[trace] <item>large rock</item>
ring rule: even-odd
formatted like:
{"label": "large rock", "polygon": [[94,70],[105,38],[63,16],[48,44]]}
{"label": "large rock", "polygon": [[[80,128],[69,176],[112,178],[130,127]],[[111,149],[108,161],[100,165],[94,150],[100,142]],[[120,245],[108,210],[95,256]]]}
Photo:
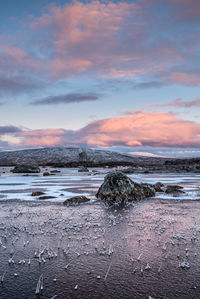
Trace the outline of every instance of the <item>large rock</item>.
{"label": "large rock", "polygon": [[104,178],[104,182],[103,183],[99,189],[96,195],[97,198],[104,199],[111,202],[119,203],[123,203],[129,201],[137,200],[142,199],[156,195],[155,194],[155,190],[153,186],[149,184],[139,184],[133,181],[127,176],[121,172],[111,172]]}
{"label": "large rock", "polygon": [[16,165],[12,171],[14,173],[40,173],[40,167],[39,169],[38,165],[32,164],[19,164],[17,165]]}

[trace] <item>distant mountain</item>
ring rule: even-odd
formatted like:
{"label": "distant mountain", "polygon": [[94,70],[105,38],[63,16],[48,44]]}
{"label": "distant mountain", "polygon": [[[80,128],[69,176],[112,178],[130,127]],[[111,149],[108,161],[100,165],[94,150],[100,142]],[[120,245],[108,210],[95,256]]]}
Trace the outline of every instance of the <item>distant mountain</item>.
{"label": "distant mountain", "polygon": [[105,166],[130,165],[134,165],[163,164],[166,159],[157,158],[149,157],[138,157],[136,156],[109,151],[104,150],[88,149],[64,147],[49,147],[45,148],[31,149],[24,150],[12,151],[0,152],[0,166],[12,166],[17,164],[26,163],[35,163],[39,165],[48,166],[73,167],[82,165],[87,166]]}

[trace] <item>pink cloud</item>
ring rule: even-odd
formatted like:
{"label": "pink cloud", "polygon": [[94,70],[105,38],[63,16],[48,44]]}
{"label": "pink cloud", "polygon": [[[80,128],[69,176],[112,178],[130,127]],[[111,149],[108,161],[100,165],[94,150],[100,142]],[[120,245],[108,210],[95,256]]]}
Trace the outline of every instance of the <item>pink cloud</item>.
{"label": "pink cloud", "polygon": [[55,146],[62,143],[62,136],[65,134],[65,130],[61,129],[45,129],[41,130],[25,131],[20,133],[19,136],[24,147],[25,146],[31,146],[35,147],[40,146]]}
{"label": "pink cloud", "polygon": [[125,111],[121,111],[117,112],[120,114],[129,115],[135,115],[140,114],[145,112],[142,110],[127,110]]}
{"label": "pink cloud", "polygon": [[199,75],[185,73],[177,72],[172,72],[169,77],[169,81],[172,83],[176,83],[187,86],[199,86],[200,84],[200,79]]}
{"label": "pink cloud", "polygon": [[64,134],[65,132],[65,130],[63,129],[41,129],[37,130],[27,131],[22,132],[21,136],[33,137],[37,137],[41,135],[41,137],[50,136],[60,136]]}
{"label": "pink cloud", "polygon": [[[39,42],[40,51],[45,52],[47,46],[52,56],[49,62],[49,70],[54,78],[73,77],[81,72],[90,73],[107,78],[117,78],[136,77],[150,73],[154,75],[167,68],[172,63],[173,65],[178,62],[183,61],[182,53],[178,52],[173,43],[158,43],[156,46],[147,48],[143,45],[148,42],[150,26],[156,21],[145,9],[141,4],[127,3],[126,1],[115,3],[109,1],[107,2],[95,1],[84,3],[76,0],[61,7],[55,5],[51,5],[48,13],[46,13],[32,23],[31,28],[40,34],[44,33],[44,40],[47,32],[49,37],[44,43]],[[152,63],[152,60],[156,60],[156,62]]]}
{"label": "pink cloud", "polygon": [[[41,16],[26,19],[25,27],[28,28],[26,34],[22,33],[19,40],[13,37],[7,38],[4,45],[1,36],[0,71],[7,77],[16,74],[27,74],[44,78],[49,82],[83,75],[95,78],[137,78],[139,82],[148,84],[143,78],[152,77],[150,82],[158,81],[160,85],[170,85],[174,83],[187,86],[200,86],[199,70],[193,66],[199,58],[199,47],[198,30],[194,27],[187,27],[184,35],[181,28],[185,28],[184,18],[177,20],[181,15],[186,14],[190,15],[199,13],[199,2],[195,0],[187,1],[183,0],[167,0],[164,5],[169,9],[170,13],[157,18],[160,9],[158,1],[138,0],[137,4],[132,1],[79,1],[74,1],[66,1],[64,5],[51,4]],[[19,45],[16,46],[16,39]]]}
{"label": "pink cloud", "polygon": [[162,107],[170,107],[185,108],[200,107],[200,99],[196,99],[191,101],[184,101],[183,99],[179,98],[178,98],[173,101],[169,102],[165,104],[161,104],[149,105],[150,107],[154,109],[158,109]]}
{"label": "pink cloud", "polygon": [[[158,20],[154,16],[153,12],[156,6],[155,0],[150,5],[143,1],[139,1],[138,4],[122,1],[116,3],[109,1],[100,2],[99,0],[84,3],[79,1],[74,1],[61,6],[51,5],[48,12],[35,19],[31,26],[35,34],[44,35],[44,42],[38,44],[40,52],[45,52],[47,47],[51,49],[49,60],[49,73],[55,78],[64,78],[76,76],[80,73],[91,73],[96,76],[102,76],[106,78],[115,78],[138,77],[151,74],[159,77],[165,81],[165,84],[171,84],[175,83],[188,86],[199,85],[198,75],[181,72],[170,71],[169,68],[183,63],[187,60],[192,48],[197,49],[196,45],[181,39],[180,44],[172,42],[171,39],[157,39],[157,34],[154,36],[153,28]],[[175,7],[180,5],[179,1],[168,0],[167,4]],[[149,37],[156,39],[154,44],[149,43]],[[190,49],[188,55],[184,49],[186,46]],[[183,7],[188,6],[184,1]],[[193,0],[196,6],[197,1]]]}
{"label": "pink cloud", "polygon": [[[65,62],[61,59],[57,57],[57,58],[54,59],[51,64],[51,71],[52,75],[56,78],[58,77],[59,78],[61,74],[73,72],[71,73],[72,78],[74,76],[74,72],[76,73],[83,72],[87,70],[92,66],[92,62],[88,60],[78,59],[79,58],[75,59],[73,57],[69,58],[69,62],[68,60]],[[70,78],[70,75],[69,76]]]}
{"label": "pink cloud", "polygon": [[137,115],[121,118],[116,118],[100,121],[97,132],[97,139],[94,134],[90,134],[85,138],[90,146],[95,144],[107,146],[117,145],[136,146],[148,145],[157,146],[194,146],[200,143],[200,124],[184,121],[175,117],[170,114],[160,113],[142,113]]}
{"label": "pink cloud", "polygon": [[142,112],[132,116],[111,118],[92,122],[88,125],[77,131],[70,131],[62,129],[55,129],[37,130],[21,132],[15,134],[15,137],[19,137],[20,142],[19,146],[44,146],[67,145],[75,145],[86,144],[89,146],[133,146],[176,147],[196,147],[200,146],[200,124],[194,122],[186,121],[176,117],[172,114],[168,113],[146,113]]}
{"label": "pink cloud", "polygon": [[[108,74],[119,72],[115,69],[116,61],[120,58],[123,62],[134,58],[119,53],[116,57],[115,52],[120,43],[116,44],[116,35],[120,34],[122,28],[125,24],[127,18],[137,16],[139,12],[139,5],[122,2],[116,3],[111,2],[103,3],[99,1],[95,1],[84,3],[76,0],[71,3],[67,4],[63,7],[59,7],[52,5],[48,14],[44,14],[30,26],[35,30],[44,30],[49,32],[52,37],[51,47],[55,57],[50,64],[51,71],[55,77],[71,76],[75,73],[91,70],[102,69]],[[124,70],[120,70],[121,74],[127,72]]]}
{"label": "pink cloud", "polygon": [[6,55],[10,56],[10,58],[12,58],[16,61],[20,62],[26,55],[26,53],[19,47],[14,46],[10,45],[0,45],[0,47]]}
{"label": "pink cloud", "polygon": [[200,107],[200,99],[198,99],[191,101],[184,101],[180,98],[177,98],[177,99],[173,101],[168,103],[168,104],[165,105],[167,106],[180,107],[187,108],[196,107]]}

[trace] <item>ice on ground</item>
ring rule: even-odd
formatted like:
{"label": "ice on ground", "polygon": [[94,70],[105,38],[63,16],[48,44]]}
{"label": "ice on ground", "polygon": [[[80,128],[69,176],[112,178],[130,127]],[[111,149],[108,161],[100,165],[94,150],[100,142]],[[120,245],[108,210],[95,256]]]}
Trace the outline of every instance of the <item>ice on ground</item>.
{"label": "ice on ground", "polygon": [[[37,197],[32,197],[31,195],[32,191],[37,191],[37,190],[45,192],[45,195],[54,196],[56,197],[48,200],[52,201],[63,201],[66,199],[76,195],[82,195],[90,197],[94,199],[96,192],[103,181],[104,177],[109,170],[107,169],[95,169],[99,172],[94,176],[91,168],[89,173],[79,173],[77,169],[61,169],[61,172],[47,177],[43,177],[42,173],[35,175],[31,175],[25,176],[21,174],[15,174],[4,170],[7,173],[0,173],[0,196],[1,200],[12,200],[12,199],[33,201],[38,200]],[[156,198],[183,200],[200,200],[200,175],[196,174],[158,174],[133,174],[129,175],[131,179],[139,183],[144,182],[153,184],[159,181],[165,184],[178,184],[184,187],[185,193],[178,196],[169,194],[157,193]],[[47,170],[51,172],[51,169]]]}

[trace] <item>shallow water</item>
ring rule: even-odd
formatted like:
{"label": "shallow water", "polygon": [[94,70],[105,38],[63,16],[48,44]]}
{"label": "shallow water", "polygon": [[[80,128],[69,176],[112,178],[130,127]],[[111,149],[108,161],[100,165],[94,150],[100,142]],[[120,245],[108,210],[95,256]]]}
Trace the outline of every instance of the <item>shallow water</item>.
{"label": "shallow water", "polygon": [[[15,199],[19,200],[34,201],[39,199],[31,196],[32,191],[42,191],[46,193],[46,195],[54,196],[56,197],[47,201],[61,202],[68,198],[77,195],[84,195],[90,197],[93,201],[95,198],[95,194],[103,181],[105,174],[110,170],[106,169],[96,169],[99,173],[94,175],[94,169],[90,169],[90,173],[79,173],[77,169],[61,169],[61,172],[51,176],[45,177],[40,174],[31,176],[24,176],[21,174],[14,174],[10,172],[10,168],[0,168],[0,199],[11,200]],[[165,184],[179,184],[185,188],[186,193],[177,197],[172,195],[160,193],[155,196],[159,198],[182,200],[200,200],[200,175],[196,174],[130,174],[130,178],[137,182],[155,183],[159,181]],[[4,169],[6,173],[2,173]]]}

